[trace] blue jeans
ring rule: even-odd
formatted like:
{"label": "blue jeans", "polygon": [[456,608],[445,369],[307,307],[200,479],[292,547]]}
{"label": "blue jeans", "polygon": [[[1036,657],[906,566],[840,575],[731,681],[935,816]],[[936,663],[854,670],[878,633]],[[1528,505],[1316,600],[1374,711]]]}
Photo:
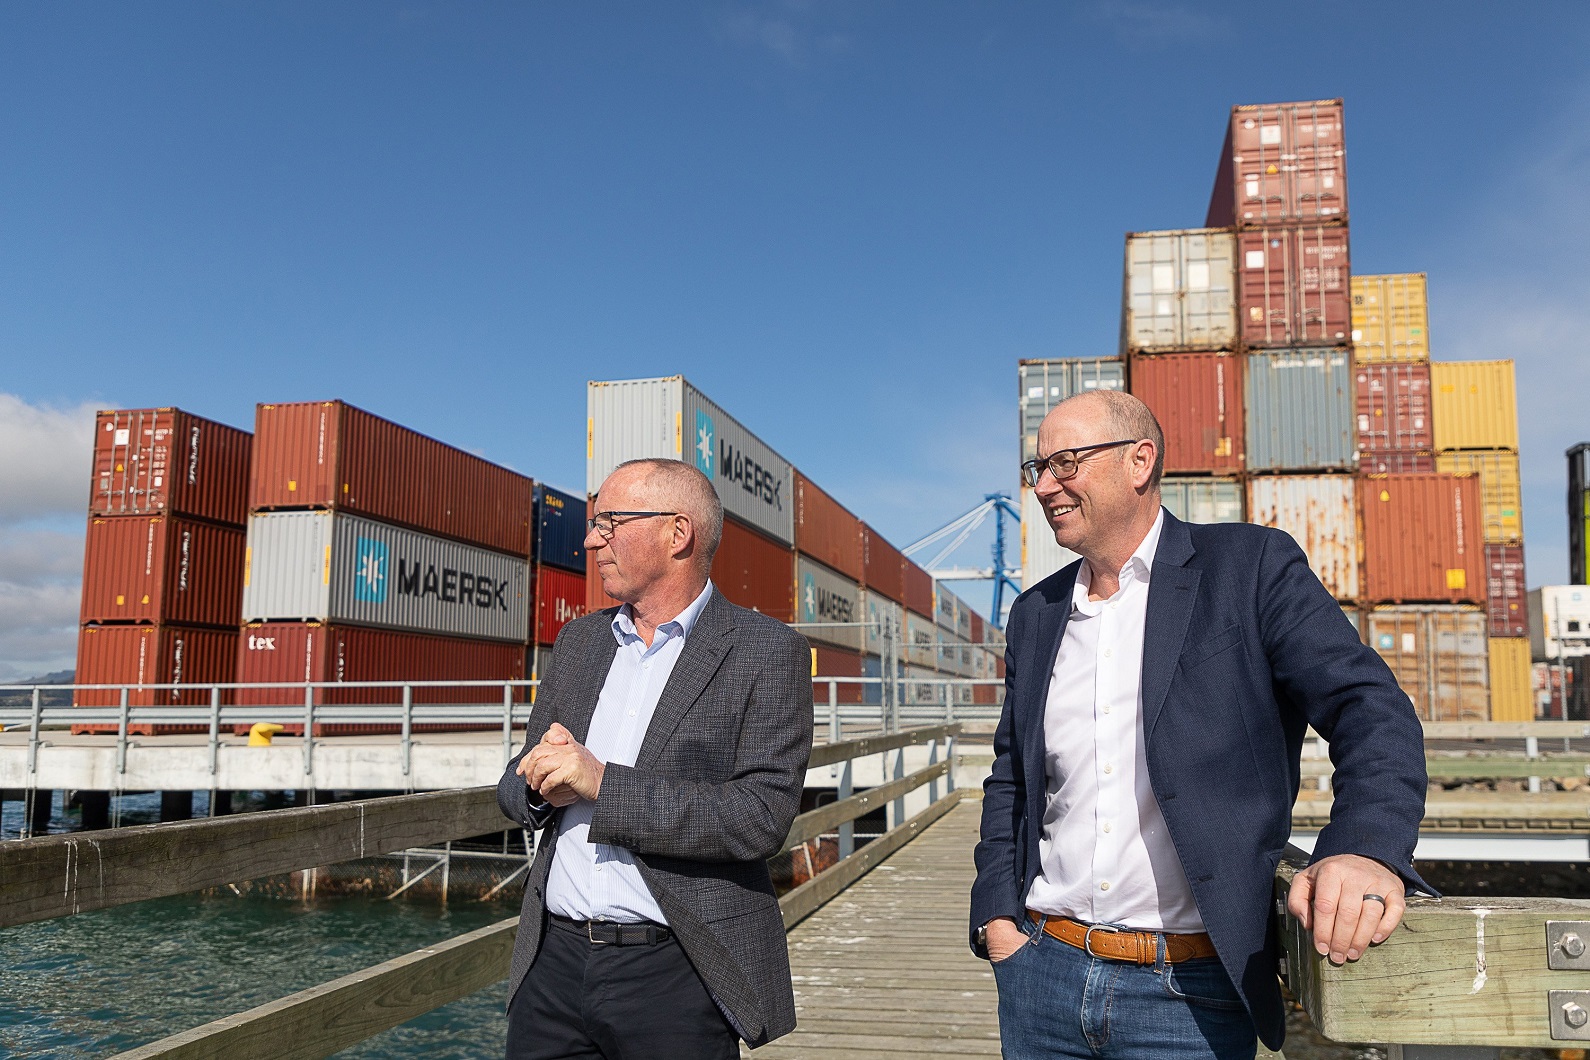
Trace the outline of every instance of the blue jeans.
{"label": "blue jeans", "polygon": [[1049,1060],[1053,1058],[1129,1058],[1139,1060],[1254,1060],[1257,1033],[1232,983],[1217,958],[1199,958],[1169,965],[1161,958],[1154,966],[1101,959],[1039,932],[1011,956],[993,965],[997,985],[1002,1054],[1005,1060]]}

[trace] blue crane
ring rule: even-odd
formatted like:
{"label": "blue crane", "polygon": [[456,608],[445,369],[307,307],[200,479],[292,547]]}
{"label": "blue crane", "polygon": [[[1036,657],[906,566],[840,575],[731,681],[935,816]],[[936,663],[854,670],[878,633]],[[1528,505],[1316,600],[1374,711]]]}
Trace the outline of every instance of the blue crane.
{"label": "blue crane", "polygon": [[[1005,529],[1004,522],[1006,515],[1019,526],[1021,521],[1020,513],[1006,493],[990,493],[977,506],[903,549],[903,553],[909,557],[939,542],[948,541],[924,566],[935,581],[964,580],[991,580],[993,584],[990,620],[996,628],[1003,628],[1006,607],[1005,590],[1009,588],[1012,602],[1021,589],[1015,579],[1021,568],[1007,566],[1005,555]],[[995,536],[992,548],[992,566],[988,568],[941,568],[940,564],[963,543],[987,518],[991,512],[995,518]]]}

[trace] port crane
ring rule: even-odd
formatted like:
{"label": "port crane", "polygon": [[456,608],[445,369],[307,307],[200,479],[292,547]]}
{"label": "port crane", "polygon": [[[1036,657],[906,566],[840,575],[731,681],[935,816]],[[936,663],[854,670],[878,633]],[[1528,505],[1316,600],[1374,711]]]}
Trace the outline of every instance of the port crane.
{"label": "port crane", "polygon": [[[1005,519],[1007,515],[1019,528],[1022,517],[1007,493],[990,493],[972,509],[901,550],[908,558],[943,543],[928,562],[921,564],[936,581],[967,580],[991,580],[993,584],[990,619],[996,628],[1003,628],[1006,607],[1005,590],[1009,588],[1011,601],[1021,590],[1016,580],[1021,568],[1007,566],[1005,555]],[[940,567],[947,558],[979,527],[986,521],[991,513],[995,520],[995,536],[991,551],[992,566],[985,568]]]}

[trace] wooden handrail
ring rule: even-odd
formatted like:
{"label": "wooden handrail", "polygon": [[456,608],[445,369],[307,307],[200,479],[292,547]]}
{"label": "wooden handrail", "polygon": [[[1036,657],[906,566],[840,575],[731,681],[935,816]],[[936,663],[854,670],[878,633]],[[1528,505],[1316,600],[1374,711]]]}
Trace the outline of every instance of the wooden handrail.
{"label": "wooden handrail", "polygon": [[810,769],[899,748],[959,736],[962,730],[960,722],[939,725],[911,728],[894,733],[874,735],[851,740],[814,746],[809,763]]}
{"label": "wooden handrail", "polygon": [[905,776],[804,813],[796,817],[781,850],[786,851],[880,808],[887,803],[949,773],[952,763],[948,761],[941,761]]}

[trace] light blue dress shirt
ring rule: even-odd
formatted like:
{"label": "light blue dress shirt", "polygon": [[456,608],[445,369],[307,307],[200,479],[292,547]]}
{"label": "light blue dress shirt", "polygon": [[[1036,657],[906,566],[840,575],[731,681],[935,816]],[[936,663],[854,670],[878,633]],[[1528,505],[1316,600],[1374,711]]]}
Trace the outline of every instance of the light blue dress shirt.
{"label": "light blue dress shirt", "polygon": [[[633,767],[661,694],[682,651],[684,643],[714,590],[710,580],[697,598],[676,618],[658,627],[649,648],[637,632],[628,604],[615,615],[612,625],[618,648],[591,719],[585,746],[598,761]],[[618,846],[591,843],[588,838],[594,803],[581,799],[563,810],[554,857],[546,883],[546,904],[549,912],[578,920],[604,919],[619,922],[668,923],[640,874],[629,851]]]}

